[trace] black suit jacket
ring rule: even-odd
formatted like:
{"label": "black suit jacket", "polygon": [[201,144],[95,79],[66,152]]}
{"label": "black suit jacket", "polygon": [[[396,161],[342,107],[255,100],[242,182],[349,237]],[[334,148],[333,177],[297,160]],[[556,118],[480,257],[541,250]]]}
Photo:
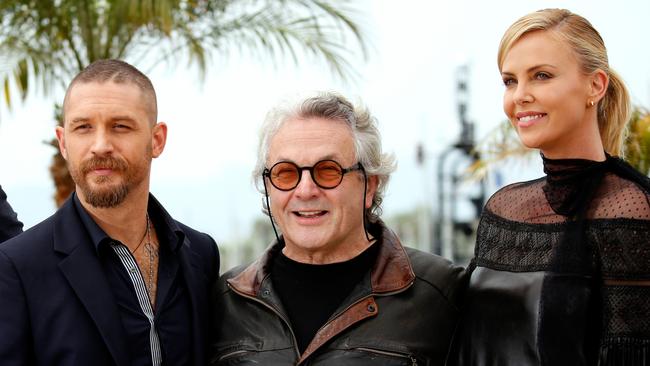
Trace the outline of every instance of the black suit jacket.
{"label": "black suit jacket", "polygon": [[[0,245],[0,362],[3,366],[26,365],[130,365],[125,333],[115,301],[91,240],[78,216],[73,200],[69,199],[54,215],[20,235]],[[205,351],[208,340],[207,330],[209,305],[208,292],[218,275],[219,261],[217,246],[210,236],[196,231],[167,217],[167,223],[185,239],[179,253],[179,261],[190,298],[192,313],[192,355],[194,365],[205,365]]]}
{"label": "black suit jacket", "polygon": [[7,196],[0,186],[0,243],[13,237],[21,233],[22,231],[23,224],[17,219],[17,215],[7,201]]}

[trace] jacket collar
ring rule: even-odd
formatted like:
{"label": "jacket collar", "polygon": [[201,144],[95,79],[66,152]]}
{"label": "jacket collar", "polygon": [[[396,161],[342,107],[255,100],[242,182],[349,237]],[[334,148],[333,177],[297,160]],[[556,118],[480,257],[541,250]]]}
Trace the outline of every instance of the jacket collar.
{"label": "jacket collar", "polygon": [[[53,216],[54,224],[53,247],[55,251],[64,254],[59,264],[59,268],[96,325],[116,364],[121,365],[128,364],[128,350],[118,308],[89,234],[85,229],[71,197]],[[171,245],[178,246],[178,259],[189,294],[193,316],[193,328],[195,364],[203,364],[201,339],[205,326],[201,320],[206,318],[206,304],[208,300],[196,277],[199,270],[199,256],[192,248],[192,244],[179,225],[164,209],[154,197],[149,195],[149,206],[156,206],[157,221],[165,225],[176,241]]]}
{"label": "jacket collar", "polygon": [[53,217],[54,222],[53,249],[57,252],[64,254],[58,266],[63,275],[67,280],[74,292],[89,314],[95,324],[116,364],[128,364],[128,347],[124,336],[125,332],[120,321],[119,310],[116,304],[107,279],[103,272],[102,267],[89,235],[85,229],[76,209],[72,198],[69,198]]}
{"label": "jacket collar", "polygon": [[[371,292],[375,294],[387,293],[400,290],[410,285],[415,277],[409,258],[397,235],[381,222],[374,224],[371,230],[380,233],[376,236],[380,246],[376,260],[372,267],[370,279],[371,285]],[[282,248],[284,244],[275,241],[271,247],[264,252],[261,256],[238,275],[227,281],[238,291],[247,295],[257,297],[262,283],[269,275],[270,264],[274,257]]]}

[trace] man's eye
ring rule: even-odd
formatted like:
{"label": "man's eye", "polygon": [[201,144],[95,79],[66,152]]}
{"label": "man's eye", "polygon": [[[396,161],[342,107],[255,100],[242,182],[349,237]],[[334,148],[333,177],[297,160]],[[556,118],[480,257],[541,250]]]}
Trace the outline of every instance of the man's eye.
{"label": "man's eye", "polygon": [[276,175],[280,177],[284,177],[289,175],[293,175],[296,173],[296,169],[286,168],[285,169],[281,169],[277,170]]}
{"label": "man's eye", "polygon": [[90,128],[90,125],[86,124],[81,124],[76,126],[75,125],[74,130],[85,130]]}

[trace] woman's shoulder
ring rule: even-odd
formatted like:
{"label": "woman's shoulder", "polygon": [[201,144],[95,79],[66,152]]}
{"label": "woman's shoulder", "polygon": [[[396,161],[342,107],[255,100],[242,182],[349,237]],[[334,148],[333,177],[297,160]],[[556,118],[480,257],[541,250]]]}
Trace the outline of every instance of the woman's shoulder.
{"label": "woman's shoulder", "polygon": [[596,219],[627,219],[650,220],[650,191],[643,181],[639,182],[617,174],[613,173],[606,175],[592,202],[589,217]]}
{"label": "woman's shoulder", "polygon": [[528,193],[532,190],[536,190],[540,188],[546,178],[542,177],[536,179],[531,180],[511,183],[504,186],[499,189],[490,197],[488,201],[496,200],[515,197],[523,194]]}
{"label": "woman's shoulder", "polygon": [[554,215],[547,202],[542,188],[546,179],[543,177],[533,180],[513,183],[505,186],[494,193],[488,200],[485,206],[485,210],[492,214],[505,219],[513,221],[535,223],[546,223],[555,222],[556,220],[547,221],[547,219]]}

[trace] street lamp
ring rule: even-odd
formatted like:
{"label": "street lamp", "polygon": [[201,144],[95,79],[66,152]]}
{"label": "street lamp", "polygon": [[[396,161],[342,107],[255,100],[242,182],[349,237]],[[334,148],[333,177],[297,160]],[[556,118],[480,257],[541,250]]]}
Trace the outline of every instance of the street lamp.
{"label": "street lamp", "polygon": [[[437,188],[438,212],[434,226],[435,230],[434,240],[430,251],[450,259],[454,259],[455,251],[458,245],[457,234],[462,233],[466,235],[473,233],[473,224],[456,220],[458,195],[458,183],[462,180],[464,169],[458,169],[459,165],[463,167],[462,160],[472,163],[478,160],[480,156],[475,150],[474,132],[476,126],[467,116],[469,101],[469,65],[462,65],[457,69],[456,80],[456,92],[457,110],[461,128],[459,138],[455,143],[443,150],[438,159],[436,179],[437,179]],[[479,192],[477,197],[470,197],[469,200],[476,209],[474,214],[477,218],[484,201],[485,194],[484,181],[481,179]],[[452,161],[458,161],[449,169],[445,169],[451,155],[457,158]]]}

